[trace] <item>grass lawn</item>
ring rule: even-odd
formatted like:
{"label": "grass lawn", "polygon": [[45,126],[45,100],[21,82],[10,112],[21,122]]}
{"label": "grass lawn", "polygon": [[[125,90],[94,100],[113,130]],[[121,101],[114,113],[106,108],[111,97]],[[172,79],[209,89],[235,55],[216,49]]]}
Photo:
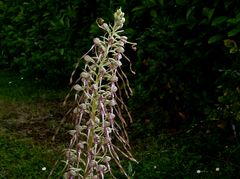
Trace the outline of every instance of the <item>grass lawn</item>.
{"label": "grass lawn", "polygon": [[[0,150],[0,156],[1,160],[0,165],[0,178],[27,178],[47,178],[50,172],[54,167],[55,163],[61,158],[63,146],[63,142],[60,142],[60,136],[56,138],[56,141],[52,143],[51,139],[56,129],[64,114],[64,110],[61,104],[66,91],[67,90],[51,90],[43,88],[37,81],[28,81],[22,77],[6,70],[2,70],[0,73]],[[50,178],[56,178],[58,177],[63,166],[59,161],[57,167]]]}
{"label": "grass lawn", "polygon": [[[11,178],[15,179],[19,178],[28,179],[47,178],[56,161],[59,159],[60,150],[50,147],[42,143],[41,145],[34,143],[31,138],[13,136],[9,134],[5,134],[1,133],[0,142],[0,156],[1,160],[0,167],[0,178]],[[61,168],[57,168],[53,173],[52,178],[56,178],[60,174]]]}

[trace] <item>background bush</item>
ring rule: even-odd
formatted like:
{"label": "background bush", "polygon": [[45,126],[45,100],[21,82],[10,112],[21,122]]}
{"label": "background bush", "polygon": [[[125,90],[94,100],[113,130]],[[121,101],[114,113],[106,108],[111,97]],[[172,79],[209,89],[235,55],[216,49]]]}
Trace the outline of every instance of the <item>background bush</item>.
{"label": "background bush", "polygon": [[123,0],[116,1],[110,0],[97,1],[87,0],[62,1],[58,0],[35,0],[27,2],[22,0],[14,1],[2,0],[0,4],[0,20],[1,28],[0,33],[1,59],[0,66],[4,68],[8,67],[29,77],[43,80],[46,84],[54,86],[66,86],[74,64],[77,60],[91,45],[91,39],[100,33],[95,24],[95,19],[100,16],[109,21],[112,13],[121,6],[126,15],[126,33],[132,41],[136,41],[138,45],[138,53],[130,53],[137,75],[130,78],[135,94],[129,101],[129,105],[134,116],[135,122],[132,126],[134,130],[133,135],[140,136],[147,134],[152,135],[158,135],[160,129],[178,130],[186,127],[193,122],[210,119],[226,123],[224,127],[231,131],[232,124],[238,127],[239,113],[239,62],[238,43],[240,29],[238,24],[240,20],[239,2],[235,0],[223,1],[216,0],[210,1],[188,0],[146,0],[140,1],[134,0],[130,2]]}

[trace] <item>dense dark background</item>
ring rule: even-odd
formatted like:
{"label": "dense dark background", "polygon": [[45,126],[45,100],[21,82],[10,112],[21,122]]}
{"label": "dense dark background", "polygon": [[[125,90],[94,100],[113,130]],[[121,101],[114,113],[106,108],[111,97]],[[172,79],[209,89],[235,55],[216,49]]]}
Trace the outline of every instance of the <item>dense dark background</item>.
{"label": "dense dark background", "polygon": [[193,123],[197,124],[201,123],[204,130],[210,128],[217,131],[221,128],[226,139],[238,137],[238,128],[240,116],[239,111],[240,107],[239,100],[240,85],[239,58],[238,45],[240,28],[239,24],[240,20],[240,2],[236,0],[225,1],[221,0],[206,1],[200,0],[144,0],[140,1],[112,0],[65,0],[33,0],[29,1],[17,0],[13,1],[3,0],[0,4],[0,59],[0,69],[9,68],[17,73],[21,73],[30,79],[37,79],[47,86],[62,88],[67,87],[70,74],[77,59],[89,49],[92,43],[92,38],[103,34],[95,24],[95,18],[102,17],[108,22],[113,20],[112,15],[117,8],[121,7],[126,16],[125,34],[130,40],[138,43],[138,52],[126,51],[131,59],[137,75],[133,76],[129,72],[129,78],[134,91],[134,96],[128,101],[128,105],[133,115],[135,123],[131,125],[133,137],[146,136],[158,136],[160,131],[175,132],[186,130]]}

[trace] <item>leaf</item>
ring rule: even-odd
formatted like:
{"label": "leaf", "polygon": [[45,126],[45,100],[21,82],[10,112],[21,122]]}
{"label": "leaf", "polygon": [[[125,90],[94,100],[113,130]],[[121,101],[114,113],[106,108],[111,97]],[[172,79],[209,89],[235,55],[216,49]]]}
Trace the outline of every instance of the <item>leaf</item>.
{"label": "leaf", "polygon": [[43,15],[43,17],[49,16],[51,14],[49,12],[45,12]]}
{"label": "leaf", "polygon": [[[190,15],[194,13],[192,13],[195,8],[194,6],[190,8],[189,8],[186,14],[186,19],[189,20],[191,16]],[[192,15],[192,17],[193,17],[193,16]]]}
{"label": "leaf", "polygon": [[228,51],[232,54],[238,52],[238,49],[236,48],[232,48]]}
{"label": "leaf", "polygon": [[184,42],[184,46],[195,44],[197,41],[197,39],[189,39]]}
{"label": "leaf", "polygon": [[227,20],[227,17],[225,16],[222,16],[218,17],[213,20],[211,25],[213,26],[217,26],[221,24]]}
{"label": "leaf", "polygon": [[224,42],[224,46],[228,48],[237,47],[237,45],[235,41],[230,39],[225,39]]}
{"label": "leaf", "polygon": [[145,9],[147,7],[143,6],[138,6],[134,8],[133,7],[132,12],[137,11],[141,11]]}
{"label": "leaf", "polygon": [[159,0],[160,5],[163,6],[164,6],[164,0]]}
{"label": "leaf", "polygon": [[185,5],[186,3],[186,1],[184,0],[176,0],[176,4],[179,5]]}
{"label": "leaf", "polygon": [[60,54],[63,55],[64,53],[64,49],[62,47],[60,50]]}
{"label": "leaf", "polygon": [[228,18],[227,21],[228,24],[237,25],[238,24],[238,20],[235,18]]}
{"label": "leaf", "polygon": [[212,44],[220,41],[223,39],[223,35],[222,34],[219,34],[215,35],[209,38],[208,40],[208,44]]}
{"label": "leaf", "polygon": [[145,6],[138,6],[134,8],[133,7],[132,12],[134,12],[133,17],[133,19],[135,19],[143,15],[146,11],[147,10]]}
{"label": "leaf", "polygon": [[212,20],[211,19],[215,10],[215,8],[211,9],[210,9],[206,7],[204,9],[203,7],[202,15],[208,18],[208,20]]}
{"label": "leaf", "polygon": [[240,31],[240,26],[237,26],[237,27],[228,32],[228,37],[231,37],[237,35]]}
{"label": "leaf", "polygon": [[150,14],[153,18],[156,18],[157,16],[157,11],[156,10],[152,10],[151,9]]}
{"label": "leaf", "polygon": [[231,49],[228,51],[232,54],[238,52],[238,48],[237,43],[233,40],[229,39],[225,39],[224,42],[224,46]]}

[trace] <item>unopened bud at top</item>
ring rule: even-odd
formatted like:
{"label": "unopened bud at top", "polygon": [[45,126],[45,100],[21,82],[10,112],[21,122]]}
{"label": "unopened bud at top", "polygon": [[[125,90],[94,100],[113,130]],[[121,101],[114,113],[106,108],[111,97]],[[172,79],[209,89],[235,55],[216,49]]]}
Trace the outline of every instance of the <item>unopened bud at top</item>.
{"label": "unopened bud at top", "polygon": [[114,18],[115,24],[117,29],[122,28],[125,21],[124,14],[121,10],[121,8],[117,10],[114,14]]}
{"label": "unopened bud at top", "polygon": [[122,9],[120,7],[114,14],[114,18],[115,20],[119,20],[119,19],[124,17],[124,13],[120,10]]}

